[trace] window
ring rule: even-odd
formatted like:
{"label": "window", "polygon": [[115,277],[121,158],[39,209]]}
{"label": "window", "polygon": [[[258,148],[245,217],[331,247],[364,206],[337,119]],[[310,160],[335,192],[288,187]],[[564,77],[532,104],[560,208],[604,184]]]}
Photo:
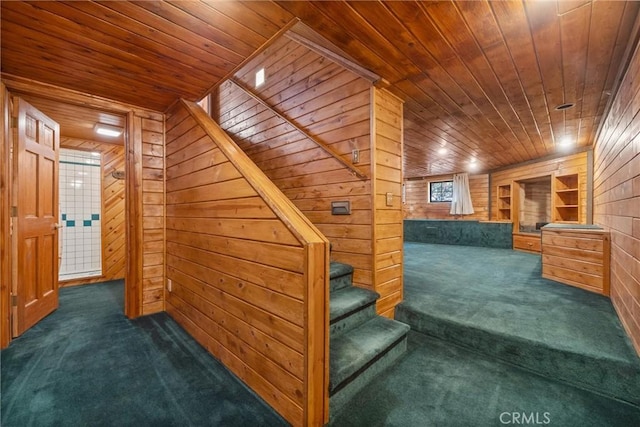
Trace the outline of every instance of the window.
{"label": "window", "polygon": [[429,202],[451,202],[453,194],[453,181],[440,181],[436,182],[429,182]]}

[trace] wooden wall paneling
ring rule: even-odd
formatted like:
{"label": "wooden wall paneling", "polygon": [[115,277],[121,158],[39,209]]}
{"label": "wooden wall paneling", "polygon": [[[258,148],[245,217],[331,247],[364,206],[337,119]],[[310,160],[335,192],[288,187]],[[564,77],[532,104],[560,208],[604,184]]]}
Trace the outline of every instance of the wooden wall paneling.
{"label": "wooden wall paneling", "polygon": [[126,235],[128,256],[126,262],[125,313],[130,319],[142,315],[143,265],[143,204],[142,195],[143,191],[142,182],[142,117],[137,116],[134,112],[129,112],[127,119],[126,174],[126,190],[125,205],[127,229]]}
{"label": "wooden wall paneling", "polygon": [[[372,241],[371,180],[362,180],[352,174],[349,170],[294,129],[299,128],[328,146],[344,160],[351,161],[352,149],[359,149],[360,161],[355,166],[364,174],[369,176],[371,167],[369,106],[370,100],[370,83],[290,39],[282,38],[236,73],[235,78],[244,85],[254,87],[255,72],[264,66],[267,80],[263,86],[252,90],[294,124],[290,126],[265,107],[229,83],[221,85],[214,97],[218,105],[215,109],[219,123],[247,154],[284,193],[332,242],[332,259],[354,265],[354,281],[357,286],[372,287]],[[346,216],[331,215],[330,203],[336,200],[350,200],[353,214]]]}
{"label": "wooden wall paneling", "polygon": [[[126,168],[125,189],[126,233],[127,257],[125,279],[125,314],[132,318],[142,315],[143,281],[143,253],[144,249],[143,236],[143,206],[150,203],[148,198],[142,194],[143,180],[143,166],[162,169],[164,165],[164,158],[156,153],[152,155],[143,155],[143,121],[147,123],[156,122],[150,130],[157,132],[164,122],[163,114],[134,105],[124,103],[95,95],[76,91],[3,73],[2,80],[10,92],[64,103],[126,116],[127,145],[125,155]],[[157,136],[144,137],[146,142],[157,141]],[[150,230],[157,240],[158,230],[163,230],[161,225],[158,229]],[[155,266],[155,273],[163,268]],[[157,197],[155,200],[152,204],[158,204]],[[157,189],[158,183],[151,185]],[[158,219],[153,220],[157,223]]]}
{"label": "wooden wall paneling", "polygon": [[166,243],[167,278],[170,283],[166,301],[166,310],[204,346],[290,422],[295,425],[323,425],[328,419],[328,283],[328,242],[210,118],[197,105],[185,102],[176,105],[168,114],[167,126],[166,213]]}
{"label": "wooden wall paneling", "polygon": [[11,327],[10,323],[11,313],[10,296],[11,280],[11,252],[12,244],[10,234],[10,216],[11,196],[10,191],[11,163],[10,159],[11,143],[10,129],[11,117],[10,95],[4,84],[0,81],[0,198],[0,349],[8,346],[11,339]]}
{"label": "wooden wall paneling", "polygon": [[295,129],[299,133],[303,135],[307,139],[312,141],[331,156],[350,170],[357,176],[360,178],[366,178],[366,176],[360,172],[360,170],[349,161],[343,158],[340,154],[336,152],[329,146],[320,140],[318,140],[306,133],[306,131],[298,126],[271,106],[257,94],[247,87],[232,78],[230,81],[254,99],[256,100],[274,113],[279,119]]}
{"label": "wooden wall paneling", "polygon": [[[376,307],[378,314],[393,318],[395,313],[395,306],[403,300],[403,278],[402,255],[403,251],[402,174],[403,108],[403,102],[388,91],[372,87],[371,92],[371,107],[372,169],[374,180],[372,193],[373,221],[373,278],[374,290],[380,294]],[[391,147],[392,151],[384,149]]]}
{"label": "wooden wall paneling", "polygon": [[102,156],[102,214],[101,218],[102,230],[102,268],[103,274],[99,277],[83,279],[77,279],[61,282],[60,287],[79,285],[125,278],[126,255],[125,202],[125,179],[115,179],[112,174],[115,170],[125,172],[125,149],[123,145],[107,144],[91,140],[70,138],[63,135],[60,140],[61,148],[66,148],[100,152]]}
{"label": "wooden wall paneling", "polygon": [[640,83],[637,78],[640,68],[640,52],[636,41],[636,46],[631,46],[632,57],[598,135],[594,148],[594,182],[593,189],[594,223],[603,227],[610,232],[611,247],[610,268],[610,296],[622,323],[637,351],[640,356],[640,155]]}
{"label": "wooden wall paneling", "polygon": [[[405,202],[403,212],[406,219],[455,219],[456,217],[450,214],[450,202],[434,203],[429,203],[429,182],[438,181],[453,180],[453,175],[447,175],[427,176],[421,179],[404,180],[405,190]],[[474,210],[474,214],[463,216],[464,219],[485,221],[489,219],[489,189],[488,174],[469,175],[470,193]]]}
{"label": "wooden wall paneling", "polygon": [[[142,118],[141,122],[142,138],[142,177],[143,233],[142,237],[143,267],[142,314],[150,314],[164,310],[164,235],[164,163],[160,161],[164,161],[164,121]],[[159,161],[147,161],[154,158]]]}
{"label": "wooden wall paneling", "polygon": [[[589,196],[587,193],[587,162],[588,154],[585,150],[577,153],[530,162],[520,165],[516,165],[499,171],[491,172],[491,179],[492,185],[496,188],[501,185],[505,185],[509,184],[513,181],[520,181],[545,176],[560,175],[577,172],[579,174],[580,190],[580,217],[582,223],[586,223],[587,215],[587,201]],[[491,198],[491,220],[497,220],[497,197],[494,193]]]}

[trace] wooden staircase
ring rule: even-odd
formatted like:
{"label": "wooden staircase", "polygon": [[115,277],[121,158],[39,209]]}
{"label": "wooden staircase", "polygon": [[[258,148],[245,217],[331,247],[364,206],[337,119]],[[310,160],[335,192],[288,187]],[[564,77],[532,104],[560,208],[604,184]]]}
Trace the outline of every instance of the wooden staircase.
{"label": "wooden staircase", "polygon": [[329,384],[330,406],[330,416],[337,414],[353,396],[365,386],[371,379],[391,365],[406,349],[406,336],[410,328],[406,324],[377,315],[375,304],[380,295],[375,292],[352,286],[353,268],[346,264],[332,262],[330,266],[330,379]]}

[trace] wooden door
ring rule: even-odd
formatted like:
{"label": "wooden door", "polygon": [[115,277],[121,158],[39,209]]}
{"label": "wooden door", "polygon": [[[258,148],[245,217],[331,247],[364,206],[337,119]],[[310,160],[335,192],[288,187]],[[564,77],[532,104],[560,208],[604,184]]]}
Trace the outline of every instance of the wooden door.
{"label": "wooden door", "polygon": [[12,300],[12,332],[14,336],[20,335],[58,307],[58,184],[59,125],[55,122],[20,98],[14,98],[13,115],[16,121],[13,154],[13,241],[15,260],[13,267]]}

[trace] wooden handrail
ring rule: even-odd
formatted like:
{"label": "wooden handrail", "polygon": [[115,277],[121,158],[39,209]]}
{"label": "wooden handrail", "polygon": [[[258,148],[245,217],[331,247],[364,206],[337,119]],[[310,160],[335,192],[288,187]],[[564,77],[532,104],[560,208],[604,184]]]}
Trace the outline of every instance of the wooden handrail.
{"label": "wooden handrail", "polygon": [[232,78],[228,80],[252,98],[257,101],[279,118],[285,122],[307,138],[313,142],[333,157],[353,173],[360,179],[367,179],[367,176],[363,173],[352,163],[346,160],[337,152],[327,144],[319,140],[314,137],[272,106],[265,100],[256,93],[235,79]]}

